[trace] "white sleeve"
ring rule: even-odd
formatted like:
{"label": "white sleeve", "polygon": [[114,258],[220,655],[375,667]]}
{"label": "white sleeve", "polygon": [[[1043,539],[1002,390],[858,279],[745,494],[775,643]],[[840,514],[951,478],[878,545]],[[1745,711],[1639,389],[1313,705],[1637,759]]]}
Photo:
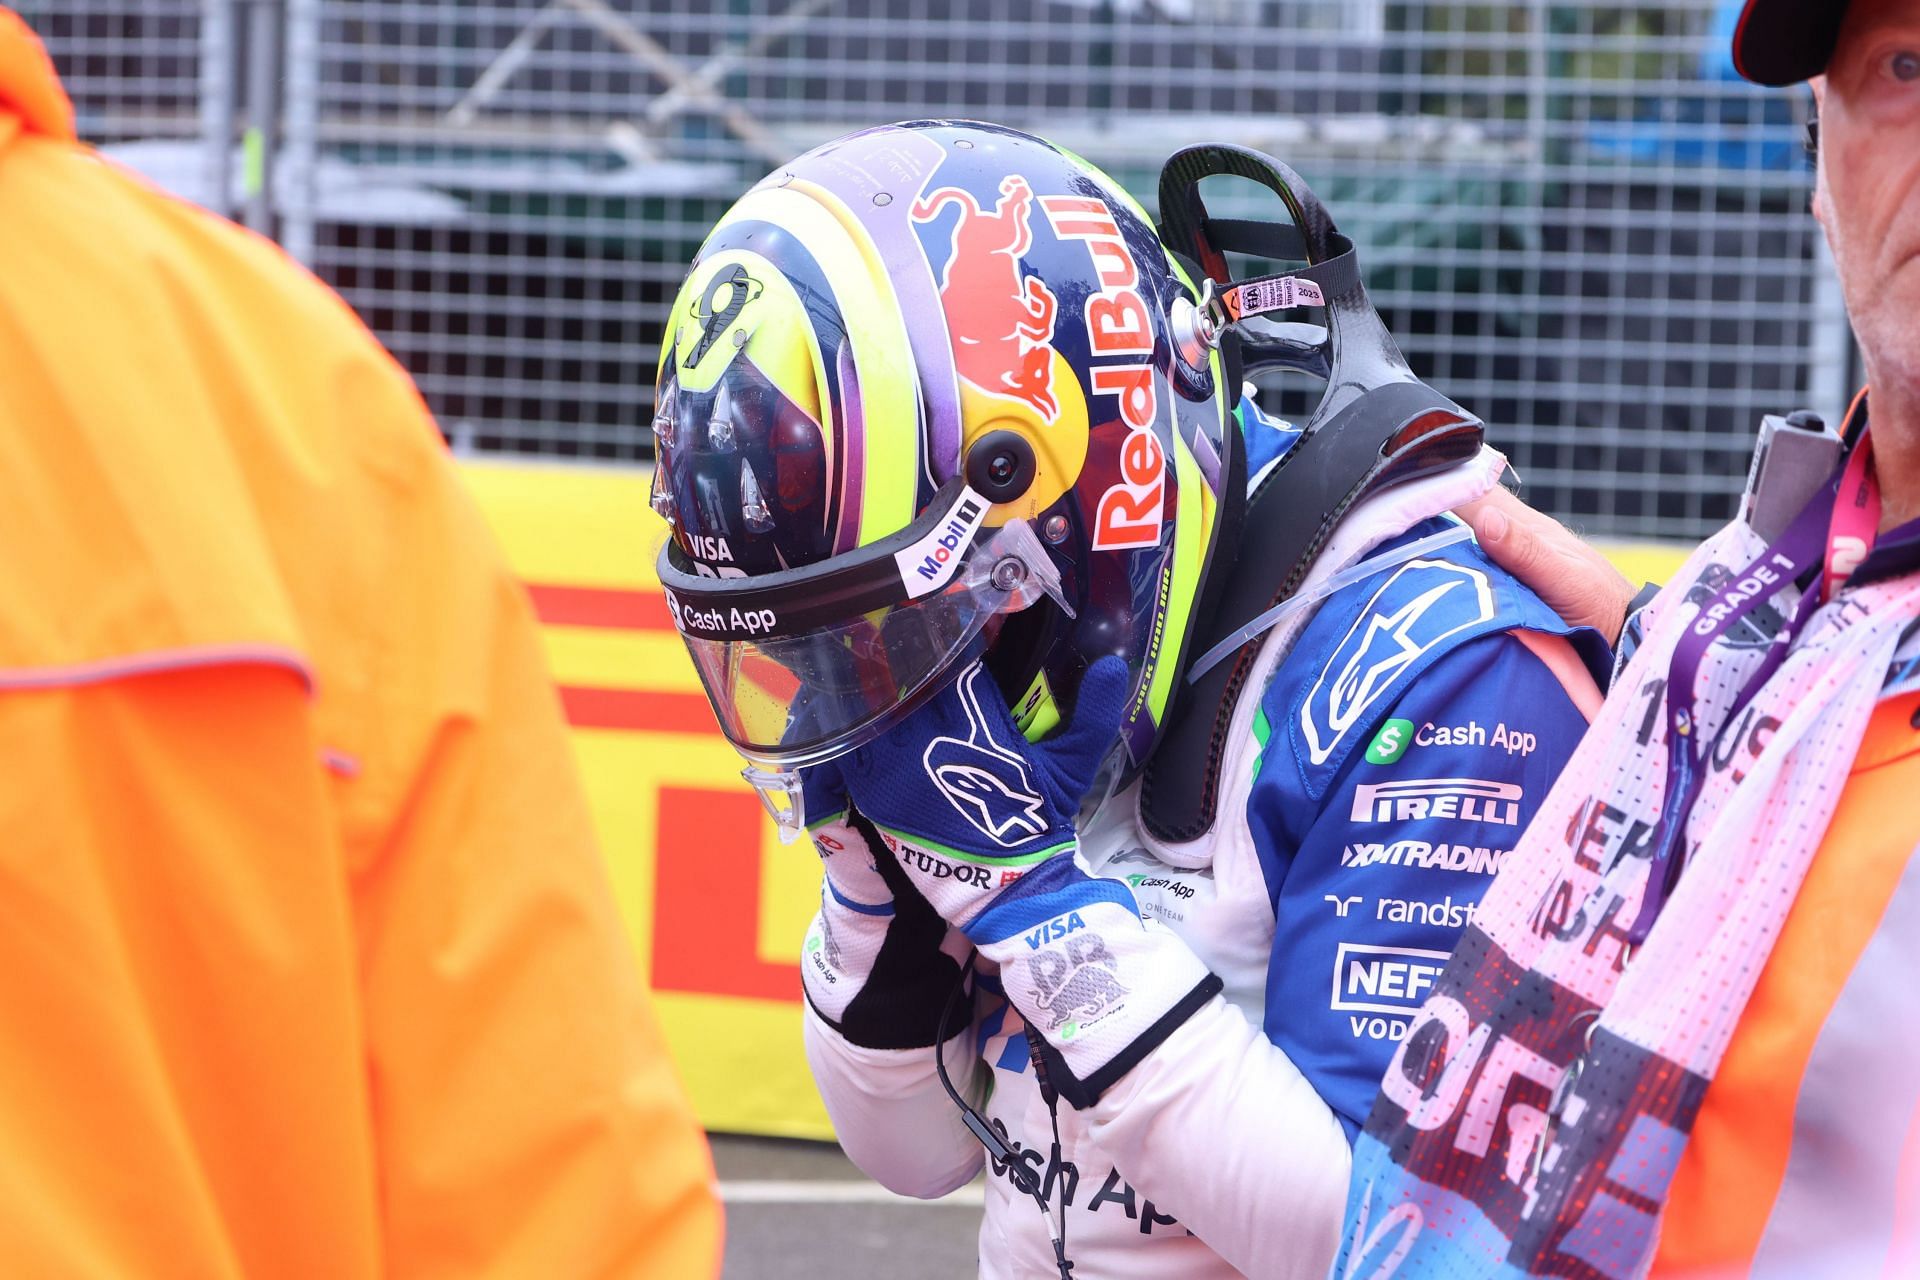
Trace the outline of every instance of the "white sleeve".
{"label": "white sleeve", "polygon": [[1289,1058],[1228,1002],[1216,996],[1122,1077],[1086,1112],[1091,1138],[1139,1193],[1174,1215],[1224,1259],[1250,1277],[1324,1280],[1334,1259],[1343,1219],[1352,1153],[1342,1125]]}
{"label": "white sleeve", "polygon": [[[985,1153],[938,1080],[934,1049],[876,1050],[849,1044],[808,1005],[804,1014],[804,1042],[809,1065],[844,1152],[863,1172],[897,1194],[925,1199],[947,1194],[968,1182],[982,1167]],[[987,1067],[971,1048],[972,1026],[948,1042],[943,1053],[949,1076],[961,1095],[978,1106],[984,1095]]]}

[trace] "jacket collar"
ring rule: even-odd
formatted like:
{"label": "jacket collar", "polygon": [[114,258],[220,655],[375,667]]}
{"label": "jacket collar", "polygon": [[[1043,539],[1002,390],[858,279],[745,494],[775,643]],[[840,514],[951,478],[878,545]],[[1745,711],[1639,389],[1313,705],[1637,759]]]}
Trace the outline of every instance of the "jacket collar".
{"label": "jacket collar", "polygon": [[[0,138],[22,127],[27,131],[65,140],[75,139],[73,107],[41,42],[13,10],[0,5]],[[17,123],[5,121],[8,114],[16,118]]]}

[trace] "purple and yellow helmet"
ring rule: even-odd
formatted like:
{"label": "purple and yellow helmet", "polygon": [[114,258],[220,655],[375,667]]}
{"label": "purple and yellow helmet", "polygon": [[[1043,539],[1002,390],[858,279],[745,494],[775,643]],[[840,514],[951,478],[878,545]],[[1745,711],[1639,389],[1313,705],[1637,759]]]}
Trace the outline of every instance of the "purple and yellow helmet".
{"label": "purple and yellow helmet", "polygon": [[985,123],[925,120],[862,131],[815,149],[758,183],[725,214],[703,244],[669,314],[657,382],[655,505],[673,527],[659,567],[670,605],[727,737],[754,763],[790,770],[863,744],[981,656],[1032,739],[1066,715],[1085,668],[1101,655],[1122,655],[1134,678],[1117,764],[1129,775],[1150,753],[1178,680],[1192,619],[1222,522],[1222,496],[1243,484],[1232,389],[1212,348],[1178,343],[1176,317],[1199,299],[1139,205],[1095,167],[1039,138]]}

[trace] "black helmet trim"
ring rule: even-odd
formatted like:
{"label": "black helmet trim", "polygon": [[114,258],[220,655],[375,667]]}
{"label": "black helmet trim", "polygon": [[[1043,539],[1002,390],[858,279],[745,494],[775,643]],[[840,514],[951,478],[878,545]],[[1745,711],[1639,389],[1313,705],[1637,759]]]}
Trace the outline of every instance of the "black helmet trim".
{"label": "black helmet trim", "polygon": [[956,475],[910,525],[866,547],[811,565],[754,576],[718,577],[700,573],[674,541],[662,547],[657,568],[678,629],[689,638],[708,640],[752,640],[800,634],[854,616],[905,603],[946,587],[978,540],[990,503]]}

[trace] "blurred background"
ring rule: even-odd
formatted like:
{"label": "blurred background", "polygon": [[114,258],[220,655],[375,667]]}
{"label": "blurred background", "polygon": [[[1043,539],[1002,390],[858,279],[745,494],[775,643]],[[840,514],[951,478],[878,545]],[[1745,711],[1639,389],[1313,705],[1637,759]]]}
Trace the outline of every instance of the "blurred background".
{"label": "blurred background", "polygon": [[[796,953],[819,886],[815,859],[778,845],[710,717],[650,576],[659,531],[645,505],[653,378],[666,307],[705,230],[748,185],[793,155],[854,127],[913,117],[982,117],[1042,133],[1103,166],[1151,206],[1161,159],[1190,142],[1231,141],[1270,151],[1302,172],[1357,243],[1370,290],[1417,370],[1484,418],[1536,504],[1603,539],[1691,541],[1732,516],[1760,413],[1806,407],[1836,419],[1859,376],[1845,317],[1808,204],[1805,91],[1761,91],[1735,79],[1726,51],[1738,0],[1592,5],[1393,0],[457,0],[10,0],[46,42],[75,100],[82,136],[168,190],[257,228],[342,292],[419,383],[538,610],[634,947],[700,1115],[715,1138],[729,1209],[729,1276],[968,1274],[979,1187],[940,1207],[906,1207],[858,1176],[823,1139],[831,1133],[800,1060]],[[1269,408],[1306,413],[1316,388],[1273,386]]]}
{"label": "blurred background", "polygon": [[1803,94],[1757,90],[1735,79],[1726,52],[1734,0],[1592,5],[1368,0],[654,0],[24,0],[76,97],[83,134],[167,186],[265,230],[347,296],[411,371],[462,451],[636,462],[648,458],[652,374],[665,306],[704,230],[747,185],[792,155],[854,127],[901,118],[960,115],[1024,126],[1079,150],[1150,203],[1160,160],[1181,144],[1225,139],[1269,150],[1303,172],[1359,245],[1369,285],[1418,370],[1485,418],[1542,506],[1598,534],[1690,539],[1728,518],[1759,413],[1801,406],[1837,414],[1850,386],[1847,327],[1808,216]]}

